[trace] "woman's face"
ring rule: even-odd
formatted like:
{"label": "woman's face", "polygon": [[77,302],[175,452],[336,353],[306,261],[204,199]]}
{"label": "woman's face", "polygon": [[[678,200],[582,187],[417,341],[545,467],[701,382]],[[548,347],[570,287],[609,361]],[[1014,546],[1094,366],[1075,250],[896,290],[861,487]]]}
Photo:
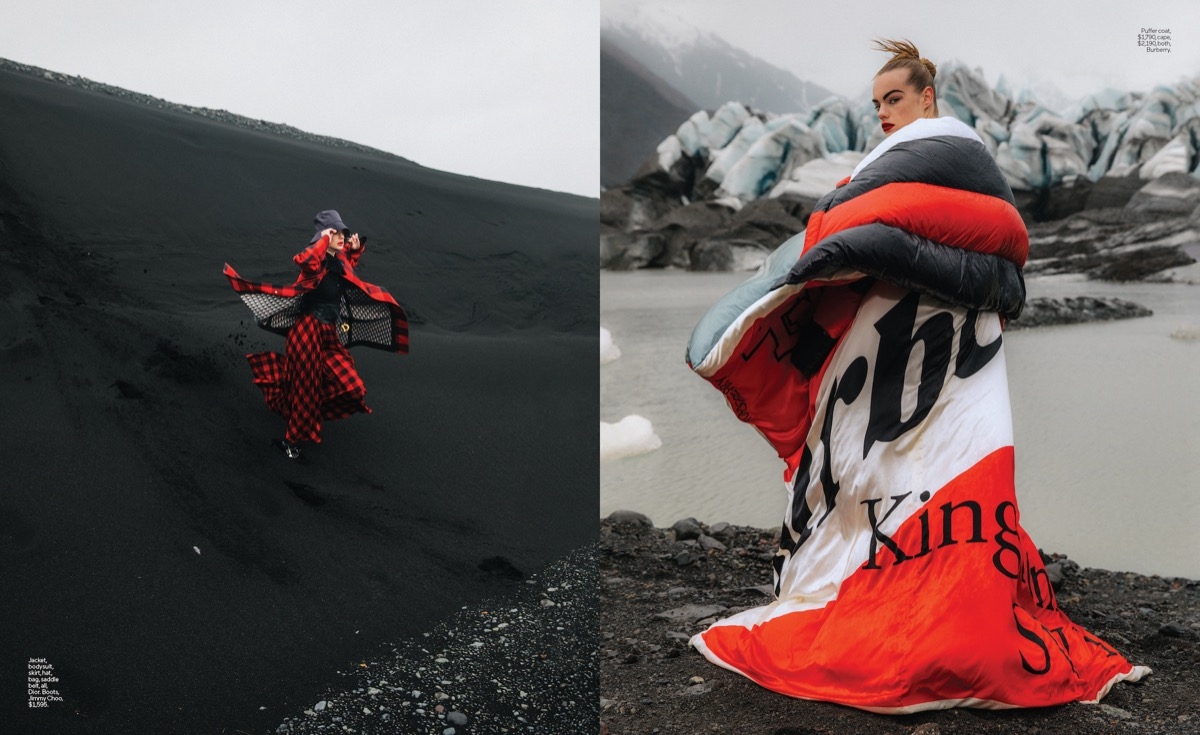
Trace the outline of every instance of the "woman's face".
{"label": "woman's face", "polygon": [[345,243],[344,233],[337,231],[330,235],[330,240],[329,247],[340,252],[343,248]]}
{"label": "woman's face", "polygon": [[926,117],[933,117],[933,91],[930,86],[919,92],[908,82],[908,72],[903,69],[894,69],[876,76],[873,87],[873,103],[885,135],[889,135],[919,118]]}

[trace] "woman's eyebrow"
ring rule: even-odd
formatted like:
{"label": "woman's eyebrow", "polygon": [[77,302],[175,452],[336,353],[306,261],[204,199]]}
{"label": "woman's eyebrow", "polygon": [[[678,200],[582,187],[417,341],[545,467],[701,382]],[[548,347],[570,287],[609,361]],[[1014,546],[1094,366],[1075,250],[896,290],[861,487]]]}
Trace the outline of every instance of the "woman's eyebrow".
{"label": "woman's eyebrow", "polygon": [[[885,98],[889,96],[894,93],[903,92],[899,89],[894,89],[885,93],[881,98]],[[872,98],[873,103],[877,101],[876,98]]]}

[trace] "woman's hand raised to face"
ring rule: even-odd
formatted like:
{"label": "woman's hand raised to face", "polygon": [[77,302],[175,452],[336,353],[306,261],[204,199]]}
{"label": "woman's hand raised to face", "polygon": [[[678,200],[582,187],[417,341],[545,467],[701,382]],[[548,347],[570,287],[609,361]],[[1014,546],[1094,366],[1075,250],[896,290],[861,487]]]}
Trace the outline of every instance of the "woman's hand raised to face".
{"label": "woman's hand raised to face", "polygon": [[329,248],[339,252],[344,248],[345,244],[344,237],[340,231],[332,228],[329,228],[321,232],[322,237],[328,237],[329,241]]}

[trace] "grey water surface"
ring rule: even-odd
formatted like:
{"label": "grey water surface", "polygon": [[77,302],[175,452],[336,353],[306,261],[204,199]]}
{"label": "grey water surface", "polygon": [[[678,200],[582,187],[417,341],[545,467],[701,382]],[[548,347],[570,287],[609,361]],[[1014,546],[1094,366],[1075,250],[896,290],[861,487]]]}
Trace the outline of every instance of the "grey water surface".
{"label": "grey water surface", "polygon": [[[1072,275],[1029,279],[1029,296],[1113,296],[1141,303],[1156,313],[1146,318],[1005,332],[1005,347],[1013,411],[1017,493],[1023,526],[1042,550],[1065,553],[1083,566],[1200,579],[1200,339],[1173,339],[1172,332],[1200,330],[1200,286],[1149,283],[1119,284],[1092,282]],[[751,427],[736,420],[720,393],[688,369],[684,352],[693,326],[711,305],[749,275],[738,273],[699,274],[676,271],[601,273],[601,325],[610,331],[622,357],[601,367],[601,421],[613,423],[632,413],[649,419],[663,447],[643,455],[601,462],[600,514],[627,508],[648,514],[659,527],[690,516],[703,521],[770,527],[781,524],[786,497],[782,479],[783,462]]]}

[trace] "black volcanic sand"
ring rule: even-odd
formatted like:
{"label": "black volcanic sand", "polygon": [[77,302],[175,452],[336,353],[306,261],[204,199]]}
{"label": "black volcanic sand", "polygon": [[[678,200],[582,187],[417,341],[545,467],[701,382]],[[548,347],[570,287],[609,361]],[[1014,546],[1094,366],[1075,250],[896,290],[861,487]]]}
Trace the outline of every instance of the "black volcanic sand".
{"label": "black volcanic sand", "polygon": [[[471,733],[595,733],[599,669],[597,644],[599,585],[595,545],[580,549],[525,581],[516,595],[461,610],[435,630],[401,643],[381,658],[360,662],[331,693],[279,727],[279,735],[296,735],[348,728],[353,732],[464,735]],[[576,649],[568,667],[559,651],[564,648]]]}
{"label": "black volcanic sand", "polygon": [[718,618],[767,603],[779,530],[681,522],[680,531],[653,528],[644,516],[619,512],[600,522],[600,678],[602,735],[721,733],[727,735],[974,735],[981,733],[1032,735],[1107,735],[1118,733],[1193,735],[1200,731],[1200,582],[1082,568],[1064,557],[1046,557],[1063,571],[1056,593],[1059,605],[1074,621],[1106,640],[1135,664],[1148,665],[1154,672],[1139,683],[1118,683],[1100,703],[999,711],[961,708],[901,716],[878,715],[836,704],[798,700],[774,693],[733,672],[715,666],[688,645],[688,639]]}
{"label": "black volcanic sand", "polygon": [[[0,367],[4,491],[0,495],[0,731],[19,733],[264,733],[303,713],[349,669],[442,625],[465,606],[523,595],[524,580],[595,542],[598,401],[596,236],[598,201],[441,173],[394,157],[288,139],[0,69]],[[220,272],[226,260],[248,278],[290,283],[297,274],[290,257],[308,244],[313,213],[330,207],[370,240],[358,272],[367,281],[387,286],[411,312],[412,352],[406,357],[358,347],[354,352],[374,413],[328,424],[307,465],[295,465],[268,447],[284,428],[252,384],[244,353],[283,347],[283,338],[259,330]],[[60,702],[30,710],[25,684],[31,658],[51,665]],[[592,665],[587,645],[556,650],[551,661],[567,669]]]}

